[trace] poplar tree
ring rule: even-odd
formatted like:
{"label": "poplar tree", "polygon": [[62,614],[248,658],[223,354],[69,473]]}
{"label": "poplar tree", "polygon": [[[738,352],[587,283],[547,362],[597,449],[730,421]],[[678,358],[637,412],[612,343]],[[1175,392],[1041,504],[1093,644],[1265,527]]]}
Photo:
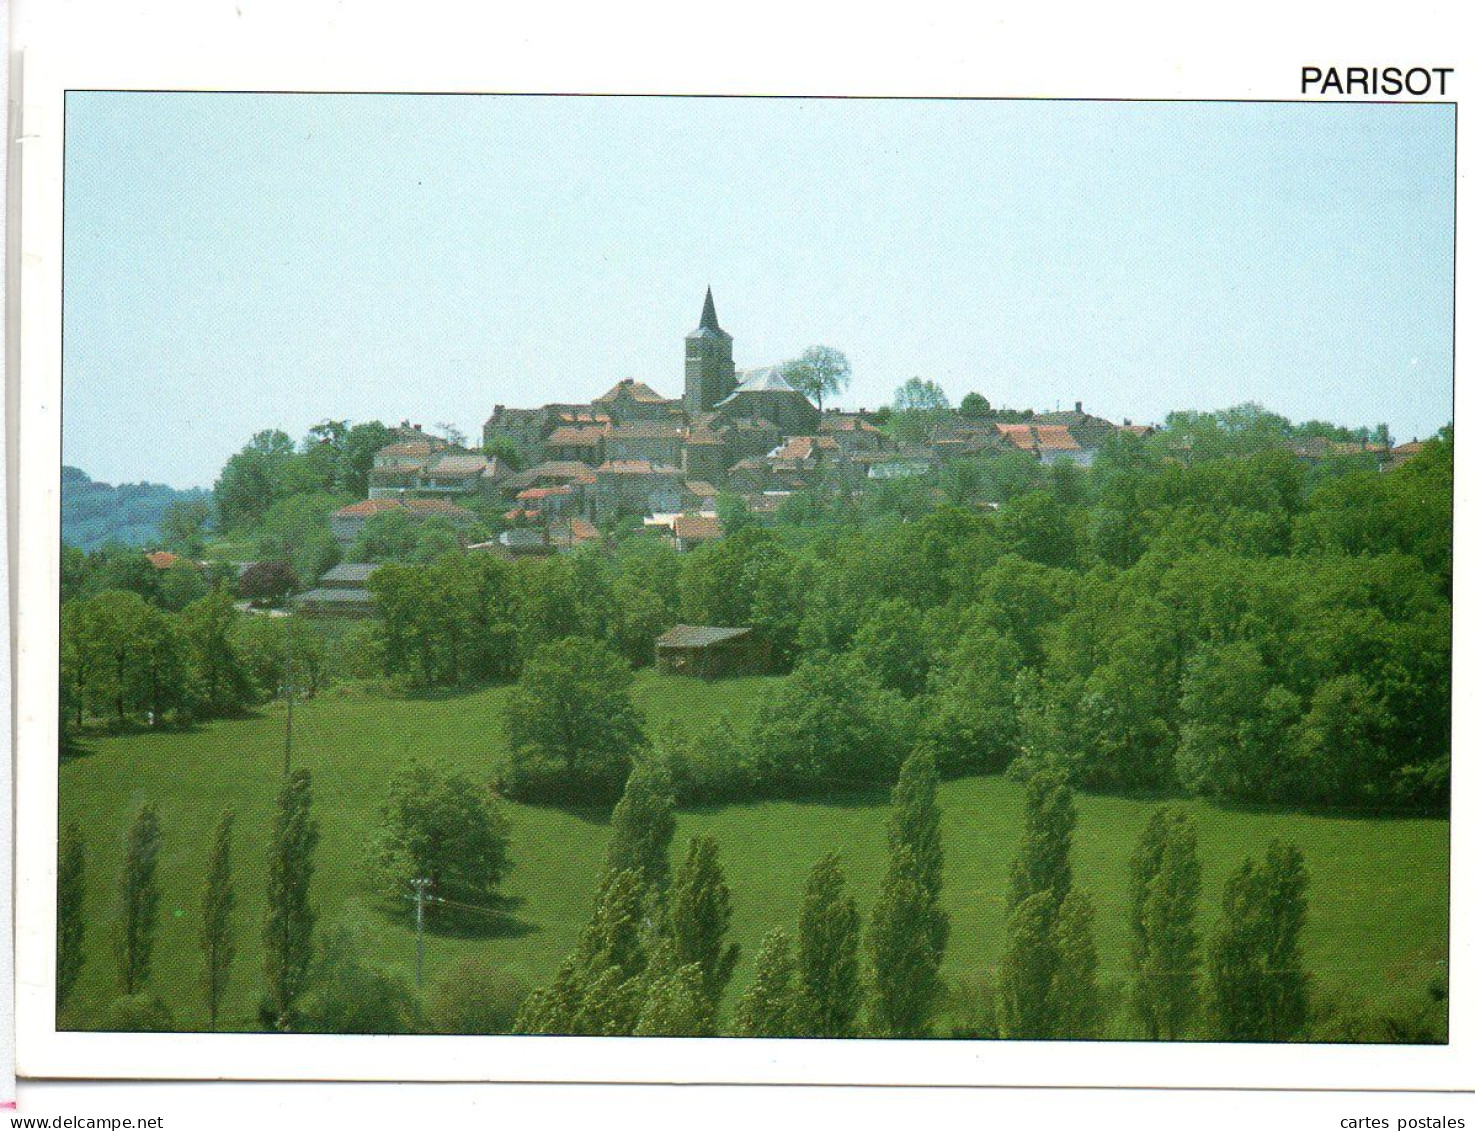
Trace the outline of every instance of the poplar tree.
{"label": "poplar tree", "polygon": [[949,929],[948,917],[941,907],[943,855],[940,807],[937,800],[938,776],[935,760],[929,748],[919,748],[904,762],[892,792],[888,829],[888,846],[893,857],[904,847],[912,852],[912,874],[925,895],[932,912],[928,926],[932,944],[940,954],[946,945]]}
{"label": "poplar tree", "polygon": [[1091,1039],[1100,1036],[1104,1015],[1103,1002],[1097,979],[1099,960],[1092,933],[1094,910],[1088,897],[1077,889],[1071,889],[1056,912],[1051,941],[1054,952],[1054,969],[1049,992],[1048,1012],[1052,1035],[1062,1038]]}
{"label": "poplar tree", "polygon": [[1300,934],[1305,921],[1308,877],[1300,851],[1278,839],[1270,844],[1263,862],[1247,859],[1226,884],[1221,921],[1209,952],[1210,1013],[1218,1038],[1236,1041],[1285,1041],[1297,1035],[1307,1022],[1309,986],[1301,955]]}
{"label": "poplar tree", "polygon": [[1011,868],[1006,909],[1011,913],[1035,893],[1048,893],[1057,908],[1071,888],[1072,874],[1069,856],[1072,834],[1078,817],[1067,778],[1062,771],[1050,769],[1037,772],[1027,782],[1025,793],[1026,812],[1023,842]]}
{"label": "poplar tree", "polygon": [[646,887],[637,873],[627,870],[608,874],[603,882],[589,923],[585,926],[574,952],[563,962],[550,985],[530,993],[518,1015],[515,1031],[524,1034],[600,1035],[630,1035],[636,1023],[648,989],[644,976],[650,961],[646,940],[649,930],[645,906]]}
{"label": "poplar tree", "polygon": [[670,880],[670,848],[675,829],[675,799],[669,772],[661,760],[648,756],[638,761],[627,780],[623,795],[614,808],[611,819],[611,837],[606,856],[606,872],[611,873],[628,870],[635,873],[653,894],[664,894]]}
{"label": "poplar tree", "polygon": [[78,822],[71,821],[63,828],[59,845],[57,896],[57,945],[56,1006],[59,1012],[70,996],[85,962],[85,845]]}
{"label": "poplar tree", "polygon": [[846,892],[839,854],[831,851],[814,866],[807,881],[799,919],[798,965],[801,1026],[804,1035],[819,1037],[845,1037],[854,1035],[854,1020],[860,1004],[858,947],[859,917],[854,898]]}
{"label": "poplar tree", "polygon": [[1005,1039],[1048,1039],[1054,1035],[1051,989],[1055,979],[1057,958],[1053,937],[1057,909],[1052,891],[1041,891],[1029,896],[1016,906],[1009,918],[1006,931],[1006,949],[1000,965],[997,1005],[997,1017],[1000,1036]]}
{"label": "poplar tree", "polygon": [[930,1015],[943,989],[939,971],[942,955],[935,942],[937,911],[931,894],[919,880],[915,855],[909,846],[901,846],[893,855],[866,936],[871,959],[870,1034],[879,1037],[913,1038],[927,1036]]}
{"label": "poplar tree", "polygon": [[157,923],[159,899],[157,864],[162,839],[156,806],[150,802],[141,807],[129,832],[120,887],[122,906],[122,929],[118,944],[119,976],[124,996],[133,996],[148,983],[151,972],[154,939]]}
{"label": "poplar tree", "polygon": [[668,912],[668,929],[677,966],[695,964],[701,972],[701,987],[712,1010],[716,1009],[734,970],[739,954],[738,944],[724,942],[731,918],[731,893],[718,857],[718,847],[714,837],[703,835],[692,839],[671,889]]}
{"label": "poplar tree", "polygon": [[711,1010],[703,972],[696,963],[690,963],[654,980],[651,984],[633,1031],[634,1036],[693,1037],[711,1035]]}
{"label": "poplar tree", "polygon": [[737,1003],[733,1027],[735,1035],[749,1037],[788,1037],[797,1035],[797,976],[791,935],[781,928],[774,928],[762,940],[756,957],[753,981]]}
{"label": "poplar tree", "polygon": [[939,971],[949,932],[949,919],[941,904],[942,863],[941,812],[937,802],[938,777],[932,753],[923,747],[914,752],[903,765],[893,792],[888,827],[889,861],[880,896],[872,914],[867,937],[871,960],[870,1028],[876,1036],[919,1037],[927,1034],[929,1017],[943,989]]}
{"label": "poplar tree", "polygon": [[312,814],[311,773],[300,767],[285,780],[278,795],[277,810],[269,851],[264,933],[266,978],[268,987],[267,1010],[276,1028],[291,1029],[296,1021],[296,1006],[310,978],[314,953],[313,936],[317,913],[308,896],[314,868],[313,856],[319,837],[319,826]]}
{"label": "poplar tree", "polygon": [[1151,1040],[1178,1040],[1188,1035],[1199,1009],[1198,969],[1200,962],[1199,941],[1195,923],[1202,878],[1194,824],[1185,812],[1163,806],[1154,812],[1132,856],[1129,889],[1129,958],[1132,974],[1130,994],[1133,1008],[1146,1037]]}
{"label": "poplar tree", "polygon": [[233,917],[236,895],[232,872],[232,850],[234,810],[228,807],[222,814],[217,825],[202,898],[201,943],[204,954],[203,980],[211,1031],[216,1029],[236,950]]}

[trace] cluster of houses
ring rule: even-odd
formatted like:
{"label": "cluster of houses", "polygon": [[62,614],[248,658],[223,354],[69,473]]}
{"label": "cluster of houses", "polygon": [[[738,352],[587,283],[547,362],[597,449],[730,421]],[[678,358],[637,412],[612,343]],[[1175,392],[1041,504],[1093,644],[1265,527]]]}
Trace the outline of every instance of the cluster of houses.
{"label": "cluster of houses", "polygon": [[[530,409],[497,405],[483,428],[483,452],[467,451],[406,422],[375,458],[367,498],[332,515],[333,531],[346,546],[355,540],[369,518],[398,508],[415,518],[437,514],[456,524],[475,519],[467,504],[478,498],[496,504],[514,528],[498,544],[510,550],[578,544],[610,517],[637,516],[666,531],[679,550],[722,535],[714,510],[719,491],[742,495],[756,513],[768,512],[789,493],[819,488],[851,493],[871,481],[919,475],[953,458],[1014,450],[1044,461],[1089,465],[1107,436],[1119,431],[1146,432],[1146,427],[1116,424],[1081,410],[1034,416],[1027,424],[957,417],[935,427],[924,443],[898,443],[865,412],[821,411],[775,367],[736,370],[732,336],[721,328],[709,289],[698,325],[684,340],[684,395],[670,399],[640,380],[624,379],[589,403],[553,403]],[[507,457],[486,452],[515,453],[516,469]]]}
{"label": "cluster of houses", "polygon": [[[1028,417],[950,414],[932,423],[921,442],[899,442],[867,412],[821,411],[775,367],[736,370],[732,336],[720,326],[710,288],[697,327],[685,339],[683,396],[667,398],[643,381],[626,378],[588,403],[552,403],[529,409],[497,405],[484,426],[482,451],[472,451],[404,422],[374,459],[366,498],[331,515],[332,531],[347,550],[374,516],[399,512],[414,520],[437,516],[454,526],[469,526],[490,507],[506,518],[509,528],[497,540],[474,547],[507,555],[549,553],[598,540],[597,526],[612,518],[634,516],[663,531],[679,551],[722,536],[715,508],[719,491],[742,496],[755,514],[769,513],[794,492],[818,489],[851,494],[873,481],[921,475],[953,459],[1009,452],[1023,453],[1042,463],[1089,467],[1112,435],[1146,435],[1152,426],[1110,421],[1085,411],[1082,405]],[[1388,467],[1410,457],[1417,444],[1393,449],[1312,440],[1296,450],[1303,459],[1323,459],[1349,450],[1376,451]]]}

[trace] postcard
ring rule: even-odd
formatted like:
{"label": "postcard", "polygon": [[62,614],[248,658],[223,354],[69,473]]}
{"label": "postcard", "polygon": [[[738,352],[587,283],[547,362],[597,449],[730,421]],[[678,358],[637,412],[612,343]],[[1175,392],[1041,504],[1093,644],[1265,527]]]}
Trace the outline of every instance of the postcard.
{"label": "postcard", "polygon": [[19,503],[18,1054],[25,1075],[200,1078],[1440,1087],[1468,1084],[1470,922],[1458,898],[1451,822],[1471,819],[1455,778],[1455,105],[1433,93],[1410,100],[1264,101],[551,94],[100,80],[42,60],[27,72]]}

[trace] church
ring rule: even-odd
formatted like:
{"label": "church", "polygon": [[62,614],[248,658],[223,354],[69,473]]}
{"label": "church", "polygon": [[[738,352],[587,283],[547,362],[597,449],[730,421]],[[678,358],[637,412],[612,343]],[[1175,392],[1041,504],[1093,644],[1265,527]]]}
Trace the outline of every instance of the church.
{"label": "church", "polygon": [[550,404],[535,408],[496,407],[484,426],[483,443],[511,442],[525,469],[552,461],[583,464],[593,472],[619,473],[623,480],[637,474],[693,478],[723,486],[733,465],[768,454],[787,437],[814,433],[820,422],[820,410],[787,382],[777,366],[739,372],[734,365],[733,336],[721,327],[709,286],[697,327],[684,338],[684,390],[681,398],[666,398],[645,382],[627,378],[587,404]]}

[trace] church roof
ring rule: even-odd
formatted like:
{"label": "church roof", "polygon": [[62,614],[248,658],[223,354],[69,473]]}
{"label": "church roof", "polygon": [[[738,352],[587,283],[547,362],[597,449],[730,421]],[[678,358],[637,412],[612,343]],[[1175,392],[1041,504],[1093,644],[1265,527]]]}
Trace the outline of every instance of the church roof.
{"label": "church roof", "polygon": [[770,366],[757,369],[741,371],[738,375],[740,382],[735,390],[726,398],[718,403],[718,407],[732,402],[742,394],[757,392],[779,392],[803,396],[783,376],[780,366]]}
{"label": "church roof", "polygon": [[702,313],[698,328],[687,335],[688,339],[715,338],[731,340],[731,336],[722,330],[718,322],[710,285],[707,290]]}

